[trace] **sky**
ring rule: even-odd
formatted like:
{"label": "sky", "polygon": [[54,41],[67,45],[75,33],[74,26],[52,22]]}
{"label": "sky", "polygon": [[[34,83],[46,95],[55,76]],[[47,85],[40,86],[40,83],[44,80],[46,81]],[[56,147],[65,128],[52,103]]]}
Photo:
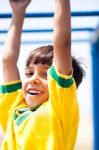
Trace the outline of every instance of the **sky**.
{"label": "sky", "polygon": [[[80,110],[80,112],[81,116],[86,117],[92,118],[92,81],[91,54],[91,43],[89,42],[72,42],[72,54],[77,58],[81,58],[83,66],[84,66],[86,72],[86,76],[83,80],[83,81],[78,90],[78,99]],[[99,10],[99,1],[97,0],[71,0],[71,11],[86,11]],[[50,0],[32,0],[32,1],[27,10],[27,12],[53,12],[54,10],[54,1]],[[26,19],[24,25],[24,29],[36,29],[53,28],[53,18],[37,19],[29,18],[31,19]],[[72,28],[85,27],[92,27],[96,28],[97,25],[99,20],[99,17],[79,17],[73,18],[72,16]],[[37,42],[38,43],[26,44],[22,44],[21,47],[21,52],[18,64],[20,72],[21,72],[21,76],[23,76],[24,68],[24,63],[27,55],[29,51],[38,46],[45,44],[50,44],[50,42],[39,43]],[[32,34],[23,34],[22,37],[22,41],[37,41],[44,40],[42,41],[48,40],[52,40],[52,33],[45,33],[41,34],[35,33],[36,34],[30,33]],[[95,33],[87,32],[72,32],[72,41],[76,39],[77,40],[82,39],[91,40],[94,34]],[[0,2],[0,14],[4,13],[8,13],[11,12],[10,6],[9,5],[8,0],[5,0]],[[10,19],[0,19],[0,30],[9,28]],[[2,64],[1,59],[0,60],[0,70],[1,68],[0,75],[0,81],[1,83],[3,78],[2,73]],[[4,42],[6,38],[6,34],[0,34],[0,41]],[[3,50],[4,48],[4,44],[0,44],[0,58],[2,57]]]}

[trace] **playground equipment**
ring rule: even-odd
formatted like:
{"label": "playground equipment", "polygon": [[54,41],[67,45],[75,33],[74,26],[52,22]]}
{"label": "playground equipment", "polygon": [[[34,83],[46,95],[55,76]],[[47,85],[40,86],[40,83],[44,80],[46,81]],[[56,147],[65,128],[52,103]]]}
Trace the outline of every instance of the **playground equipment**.
{"label": "playground equipment", "polygon": [[92,77],[93,81],[92,79],[93,83],[93,108],[94,124],[94,148],[95,150],[99,150],[99,26],[98,26],[95,33],[92,43]]}

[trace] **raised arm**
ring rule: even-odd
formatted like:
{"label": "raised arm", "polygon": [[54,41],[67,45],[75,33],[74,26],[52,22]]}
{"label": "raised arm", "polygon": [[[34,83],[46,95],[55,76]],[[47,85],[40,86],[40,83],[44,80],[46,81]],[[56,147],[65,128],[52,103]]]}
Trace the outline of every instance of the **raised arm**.
{"label": "raised arm", "polygon": [[24,20],[25,12],[27,7],[30,2],[30,0],[9,0],[12,10],[12,18],[9,29],[5,45],[3,56],[3,70],[4,78],[4,82],[8,82],[18,80],[20,79],[19,71],[17,65],[17,63],[20,51],[21,34],[23,24]]}
{"label": "raised arm", "polygon": [[54,38],[53,42],[54,46],[54,63],[56,66],[59,72],[63,74],[67,75],[71,74],[72,70],[72,65],[71,48],[71,19],[70,4],[70,0],[55,0],[55,7],[54,24]]}

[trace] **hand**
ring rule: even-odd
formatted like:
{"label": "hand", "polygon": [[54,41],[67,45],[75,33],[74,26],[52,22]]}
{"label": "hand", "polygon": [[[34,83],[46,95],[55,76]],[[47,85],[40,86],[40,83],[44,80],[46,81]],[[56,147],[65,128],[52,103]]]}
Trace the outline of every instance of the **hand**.
{"label": "hand", "polygon": [[13,13],[18,14],[16,13],[22,14],[20,13],[25,13],[27,7],[31,1],[32,0],[9,0]]}

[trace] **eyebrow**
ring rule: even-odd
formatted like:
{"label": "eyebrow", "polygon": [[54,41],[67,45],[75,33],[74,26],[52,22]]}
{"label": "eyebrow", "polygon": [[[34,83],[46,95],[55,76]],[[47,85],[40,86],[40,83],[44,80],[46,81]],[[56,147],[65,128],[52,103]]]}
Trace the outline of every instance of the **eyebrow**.
{"label": "eyebrow", "polygon": [[44,68],[47,69],[51,66],[45,66],[43,65]]}
{"label": "eyebrow", "polygon": [[[50,66],[46,65],[44,65],[40,64],[41,68],[48,69],[49,69]],[[26,69],[24,70],[33,69],[33,66],[29,66],[25,68]]]}
{"label": "eyebrow", "polygon": [[27,67],[26,66],[25,71],[28,70],[33,69],[31,67]]}

